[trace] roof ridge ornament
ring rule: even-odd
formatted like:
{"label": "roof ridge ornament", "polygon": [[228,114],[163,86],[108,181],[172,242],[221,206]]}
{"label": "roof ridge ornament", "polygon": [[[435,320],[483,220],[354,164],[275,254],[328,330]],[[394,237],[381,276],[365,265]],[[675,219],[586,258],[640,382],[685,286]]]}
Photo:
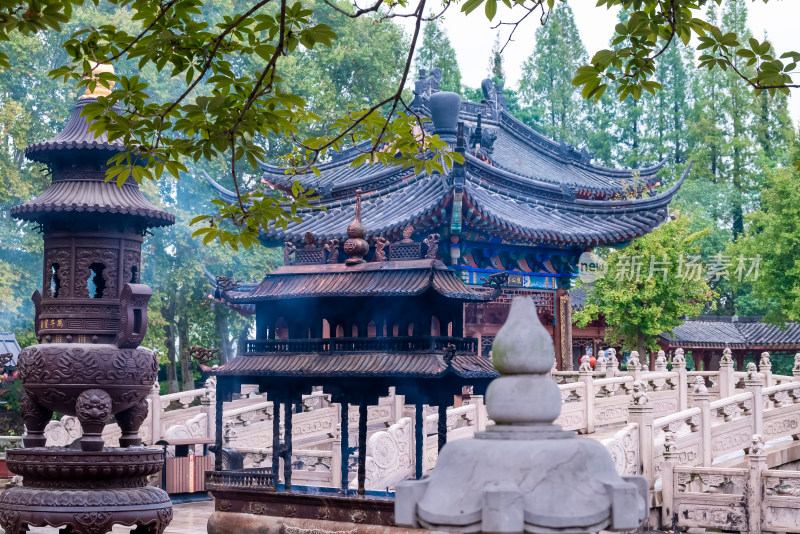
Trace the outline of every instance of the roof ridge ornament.
{"label": "roof ridge ornament", "polygon": [[366,229],[362,221],[361,206],[361,201],[362,189],[356,189],[356,201],[354,219],[347,228],[348,239],[344,242],[344,251],[350,257],[344,261],[346,265],[355,265],[366,262],[363,258],[369,251],[369,243],[364,239],[366,236]]}

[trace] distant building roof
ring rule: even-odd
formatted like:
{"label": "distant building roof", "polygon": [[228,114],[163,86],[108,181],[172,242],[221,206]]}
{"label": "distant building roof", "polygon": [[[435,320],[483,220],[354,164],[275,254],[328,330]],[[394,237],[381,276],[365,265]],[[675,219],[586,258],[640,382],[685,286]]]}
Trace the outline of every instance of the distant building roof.
{"label": "distant building roof", "polygon": [[582,310],[585,306],[588,294],[588,290],[591,288],[591,284],[584,283],[578,288],[569,290],[568,293],[571,298],[571,306],[573,310],[577,311]]}
{"label": "distant building roof", "polygon": [[733,349],[786,349],[795,350],[800,349],[800,325],[793,322],[785,323],[784,328],[763,322],[760,317],[716,316],[701,316],[687,320],[681,325],[673,329],[672,333],[662,333],[660,339],[671,347],[688,349],[693,348],[723,348],[727,346]]}

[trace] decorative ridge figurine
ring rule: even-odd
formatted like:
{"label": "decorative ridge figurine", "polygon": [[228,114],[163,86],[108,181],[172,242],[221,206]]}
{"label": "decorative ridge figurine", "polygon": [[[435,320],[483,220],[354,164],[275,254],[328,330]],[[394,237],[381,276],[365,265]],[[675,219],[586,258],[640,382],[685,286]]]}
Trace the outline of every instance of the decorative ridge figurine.
{"label": "decorative ridge figurine", "polygon": [[495,424],[471,439],[449,442],[440,452],[436,468],[429,476],[421,480],[401,482],[396,488],[395,519],[398,526],[445,531],[498,533],[595,532],[602,530],[629,530],[638,527],[647,516],[649,504],[648,483],[644,477],[619,477],[610,454],[599,441],[579,438],[554,423],[561,410],[561,396],[558,386],[549,376],[555,356],[552,339],[540,322],[532,298],[517,297],[513,302],[507,321],[496,336],[493,346],[493,364],[501,375],[490,384],[486,394],[486,411]]}
{"label": "decorative ridge figurine", "polygon": [[362,221],[361,208],[361,201],[362,189],[356,189],[356,201],[354,219],[347,228],[348,239],[344,242],[344,251],[350,257],[344,261],[346,265],[356,265],[365,262],[364,257],[369,251],[369,243],[364,239],[366,236],[366,229]]}

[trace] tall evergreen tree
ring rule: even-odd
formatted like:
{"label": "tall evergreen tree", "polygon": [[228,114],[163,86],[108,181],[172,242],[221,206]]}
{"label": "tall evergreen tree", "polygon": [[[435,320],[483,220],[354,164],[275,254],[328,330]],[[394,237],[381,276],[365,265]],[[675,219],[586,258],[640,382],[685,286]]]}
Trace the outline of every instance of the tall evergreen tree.
{"label": "tall evergreen tree", "polygon": [[587,134],[584,121],[587,113],[587,103],[581,96],[579,90],[571,84],[576,69],[587,61],[587,54],[575,24],[573,12],[568,4],[560,4],[551,13],[548,22],[536,30],[536,44],[533,52],[523,65],[519,91],[523,108],[528,109],[534,128],[557,140],[563,140],[572,144],[585,143],[587,139]]}
{"label": "tall evergreen tree", "polygon": [[439,86],[441,90],[462,93],[460,70],[455,51],[446,32],[440,25],[440,19],[435,19],[426,23],[423,32],[422,44],[415,53],[414,68],[418,71],[423,69],[429,71],[437,66],[442,72],[442,80]]}
{"label": "tall evergreen tree", "polygon": [[501,52],[500,37],[499,30],[494,41],[490,56],[488,72],[489,76],[495,84],[505,84],[505,72],[503,66],[503,60]]}

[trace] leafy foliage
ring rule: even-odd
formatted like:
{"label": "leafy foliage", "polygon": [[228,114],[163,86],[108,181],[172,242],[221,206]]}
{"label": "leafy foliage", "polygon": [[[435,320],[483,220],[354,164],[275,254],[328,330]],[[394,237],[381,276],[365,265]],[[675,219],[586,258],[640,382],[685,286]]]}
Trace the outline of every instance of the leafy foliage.
{"label": "leafy foliage", "polygon": [[583,326],[603,315],[609,325],[606,332],[606,341],[625,350],[638,349],[643,356],[645,349],[656,349],[656,336],[681,324],[684,316],[696,316],[712,298],[712,293],[701,272],[699,277],[688,268],[690,256],[699,254],[699,240],[706,232],[692,232],[688,217],[678,217],[646,235],[633,241],[627,248],[612,253],[608,256],[606,273],[595,281],[588,293],[586,306],[573,316],[577,325]]}
{"label": "leafy foliage", "polygon": [[753,297],[767,307],[767,319],[779,325],[786,321],[800,321],[800,260],[797,251],[800,246],[800,192],[797,187],[798,174],[790,168],[769,171],[761,195],[761,209],[749,215],[745,232],[729,247],[726,253],[733,257],[741,255],[761,256],[757,280],[752,282]]}
{"label": "leafy foliage", "polygon": [[455,52],[445,30],[440,25],[440,21],[431,13],[428,17],[433,19],[425,24],[422,43],[416,54],[414,65],[416,71],[423,69],[428,71],[438,67],[442,72],[442,80],[439,85],[440,90],[461,93],[461,74]]}

